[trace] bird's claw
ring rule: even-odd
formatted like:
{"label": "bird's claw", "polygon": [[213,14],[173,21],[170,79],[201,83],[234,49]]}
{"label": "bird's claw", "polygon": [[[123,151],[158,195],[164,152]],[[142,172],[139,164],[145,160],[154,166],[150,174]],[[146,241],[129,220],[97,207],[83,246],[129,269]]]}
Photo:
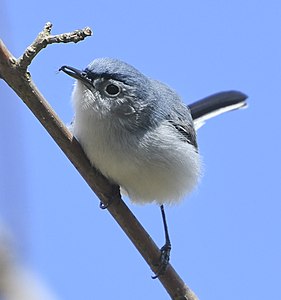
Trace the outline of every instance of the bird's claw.
{"label": "bird's claw", "polygon": [[107,209],[110,204],[110,202],[109,202],[105,204],[101,201],[100,202],[99,206],[101,210],[102,209]]}
{"label": "bird's claw", "polygon": [[105,209],[106,209],[113,203],[114,199],[113,197],[110,197],[107,203],[103,203],[101,200],[100,203],[99,207],[104,210]]}
{"label": "bird's claw", "polygon": [[154,276],[152,276],[152,279],[157,279],[159,276],[164,274],[166,270],[169,263],[170,257],[171,248],[171,244],[170,243],[166,243],[160,250],[161,252],[160,261],[158,270]]}
{"label": "bird's claw", "polygon": [[121,198],[120,193],[120,189],[118,185],[112,185],[112,189],[110,193],[107,195],[105,195],[105,199],[107,200],[107,203],[100,201],[99,207],[104,210],[105,209],[107,209],[113,202],[118,203],[120,202]]}

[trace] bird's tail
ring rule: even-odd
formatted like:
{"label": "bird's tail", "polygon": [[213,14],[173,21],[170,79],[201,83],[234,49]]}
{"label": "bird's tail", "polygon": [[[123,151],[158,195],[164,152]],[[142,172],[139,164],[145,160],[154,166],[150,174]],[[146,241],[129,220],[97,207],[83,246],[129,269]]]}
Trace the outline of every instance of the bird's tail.
{"label": "bird's tail", "polygon": [[238,91],[227,91],[223,92],[217,93],[207,97],[188,105],[190,109],[194,122],[195,128],[198,129],[205,124],[206,120],[226,112],[242,108],[246,108],[247,106],[246,100],[248,96]]}

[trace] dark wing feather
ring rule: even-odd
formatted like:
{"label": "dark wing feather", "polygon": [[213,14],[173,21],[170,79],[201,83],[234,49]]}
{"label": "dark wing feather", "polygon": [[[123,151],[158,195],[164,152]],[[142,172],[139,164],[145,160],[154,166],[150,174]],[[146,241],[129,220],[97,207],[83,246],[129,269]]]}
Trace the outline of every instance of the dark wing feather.
{"label": "dark wing feather", "polygon": [[198,150],[197,138],[196,137],[196,132],[192,124],[188,124],[179,122],[171,121],[172,120],[168,121],[173,125],[182,136],[182,139],[192,145]]}

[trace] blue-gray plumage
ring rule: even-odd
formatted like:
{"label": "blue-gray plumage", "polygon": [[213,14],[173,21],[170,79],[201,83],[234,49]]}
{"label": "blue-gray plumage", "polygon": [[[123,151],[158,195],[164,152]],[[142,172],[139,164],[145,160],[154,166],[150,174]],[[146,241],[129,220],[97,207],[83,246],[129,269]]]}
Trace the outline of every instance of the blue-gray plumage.
{"label": "blue-gray plumage", "polygon": [[201,175],[201,159],[199,155],[195,129],[199,128],[207,119],[220,113],[245,106],[245,95],[237,92],[229,92],[212,96],[192,105],[192,115],[190,110],[181,100],[177,93],[161,82],[148,78],[133,67],[124,62],[114,59],[103,58],[92,61],[85,70],[81,71],[64,65],[60,70],[77,79],[72,95],[75,117],[71,127],[72,132],[81,144],[92,165],[96,167],[107,178],[120,186],[122,191],[127,194],[134,203],[144,203],[155,202],[161,205],[161,209],[165,231],[165,244],[161,249],[161,256],[159,272],[152,278],[156,278],[164,272],[168,263],[171,248],[163,206],[164,203],[175,203],[179,201],[195,187]]}
{"label": "blue-gray plumage", "polygon": [[118,60],[105,58],[95,60],[82,72],[72,68],[72,76],[78,79],[73,92],[73,101],[75,113],[75,117],[72,127],[72,131],[81,144],[91,163],[112,181],[120,186],[133,202],[139,203],[156,202],[160,204],[178,202],[195,187],[200,176],[201,166],[196,139],[196,134],[189,109],[181,100],[177,94],[164,84],[147,77],[131,66]]}

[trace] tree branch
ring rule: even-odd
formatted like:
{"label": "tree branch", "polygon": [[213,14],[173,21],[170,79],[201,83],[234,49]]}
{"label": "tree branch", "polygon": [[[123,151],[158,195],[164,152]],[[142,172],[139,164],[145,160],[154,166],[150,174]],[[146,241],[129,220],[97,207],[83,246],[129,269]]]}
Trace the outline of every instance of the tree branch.
{"label": "tree branch", "polygon": [[49,44],[58,43],[67,43],[72,42],[76,43],[80,41],[84,40],[85,37],[93,35],[91,29],[87,27],[81,30],[76,30],[70,33],[66,33],[57,35],[51,35],[52,24],[49,22],[47,22],[44,27],[43,31],[39,33],[37,37],[33,43],[27,48],[22,56],[18,59],[17,63],[19,68],[22,69],[22,72],[26,71],[28,66],[29,66],[36,55],[44,48]]}
{"label": "tree branch", "polygon": [[[64,125],[32,81],[30,75],[26,70],[38,52],[49,44],[64,42],[77,42],[92,34],[91,30],[87,28],[69,33],[51,36],[50,34],[52,25],[48,22],[42,31],[21,57],[17,60],[12,55],[0,39],[0,76],[10,86],[29,108],[45,128],[95,193],[104,204],[111,202],[107,209],[138,250],[150,267],[154,273],[157,272],[160,255],[160,250],[120,197],[119,187],[109,182],[105,177],[92,167],[89,161],[78,142]],[[172,299],[181,300],[196,300],[198,299],[190,289],[186,285],[169,263],[164,275],[158,277]]]}

